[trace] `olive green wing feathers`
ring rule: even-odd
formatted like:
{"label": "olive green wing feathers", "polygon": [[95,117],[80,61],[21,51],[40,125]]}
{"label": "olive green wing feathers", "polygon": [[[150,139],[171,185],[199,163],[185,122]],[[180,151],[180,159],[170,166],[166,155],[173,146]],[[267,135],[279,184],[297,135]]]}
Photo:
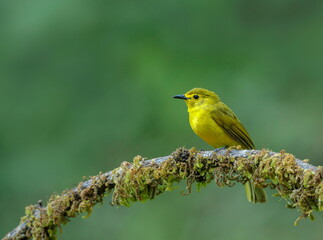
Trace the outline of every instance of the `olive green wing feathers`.
{"label": "olive green wing feathers", "polygon": [[235,140],[239,144],[244,148],[247,149],[254,149],[255,147],[247,131],[229,107],[224,104],[224,103],[221,102],[216,104],[220,105],[215,110],[211,112],[211,115],[213,119],[220,127],[224,129],[227,134]]}

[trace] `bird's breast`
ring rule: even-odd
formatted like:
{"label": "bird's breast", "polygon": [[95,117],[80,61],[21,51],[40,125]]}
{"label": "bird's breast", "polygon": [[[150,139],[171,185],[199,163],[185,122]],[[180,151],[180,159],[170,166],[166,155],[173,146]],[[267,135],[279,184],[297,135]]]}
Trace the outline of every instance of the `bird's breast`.
{"label": "bird's breast", "polygon": [[205,141],[212,146],[216,148],[220,147],[236,145],[236,142],[226,133],[224,129],[215,122],[211,115],[208,111],[191,111],[193,112],[189,112],[189,119],[190,125],[193,131],[201,138]]}

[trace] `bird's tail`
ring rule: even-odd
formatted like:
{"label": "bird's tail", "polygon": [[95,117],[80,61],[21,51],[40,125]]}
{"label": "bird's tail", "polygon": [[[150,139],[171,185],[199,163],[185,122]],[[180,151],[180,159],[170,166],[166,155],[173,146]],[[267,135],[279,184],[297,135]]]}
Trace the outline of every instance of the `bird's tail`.
{"label": "bird's tail", "polygon": [[265,191],[260,187],[254,184],[250,181],[248,181],[245,185],[246,192],[248,201],[254,203],[265,203],[267,198]]}

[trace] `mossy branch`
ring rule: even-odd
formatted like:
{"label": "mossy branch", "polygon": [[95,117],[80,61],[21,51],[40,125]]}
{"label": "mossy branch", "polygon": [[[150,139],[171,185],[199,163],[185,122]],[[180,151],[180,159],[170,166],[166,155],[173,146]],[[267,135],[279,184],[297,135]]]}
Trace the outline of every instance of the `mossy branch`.
{"label": "mossy branch", "polygon": [[192,149],[179,148],[169,156],[146,160],[139,156],[135,157],[132,163],[124,162],[117,168],[109,172],[99,174],[86,181],[81,183],[75,188],[64,192],[60,195],[53,194],[45,207],[40,203],[26,207],[26,215],[21,219],[21,223],[12,231],[7,234],[3,239],[56,239],[56,234],[61,225],[67,223],[71,218],[75,217],[81,213],[85,213],[89,216],[95,204],[102,202],[104,197],[113,190],[111,204],[128,206],[135,201],[143,201],[153,198],[162,193],[173,189],[173,184],[183,180],[187,181],[187,191],[191,192],[191,186],[195,182],[200,186],[206,185],[215,179],[217,186],[232,186],[237,182],[244,183],[251,179],[256,184],[264,188],[269,187],[277,190],[277,195],[287,200],[287,208],[297,208],[303,213],[296,221],[306,217],[312,217],[312,211],[323,211],[323,167],[316,167],[304,161],[297,159],[291,154],[283,152],[277,153],[265,150],[218,149],[214,151],[199,151]]}

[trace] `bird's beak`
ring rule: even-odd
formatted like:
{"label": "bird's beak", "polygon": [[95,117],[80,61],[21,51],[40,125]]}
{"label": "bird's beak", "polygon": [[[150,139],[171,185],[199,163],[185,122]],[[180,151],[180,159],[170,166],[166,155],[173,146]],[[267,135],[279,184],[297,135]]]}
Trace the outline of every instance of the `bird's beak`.
{"label": "bird's beak", "polygon": [[188,98],[184,95],[177,95],[173,96],[173,98],[187,100],[188,99],[190,98]]}

